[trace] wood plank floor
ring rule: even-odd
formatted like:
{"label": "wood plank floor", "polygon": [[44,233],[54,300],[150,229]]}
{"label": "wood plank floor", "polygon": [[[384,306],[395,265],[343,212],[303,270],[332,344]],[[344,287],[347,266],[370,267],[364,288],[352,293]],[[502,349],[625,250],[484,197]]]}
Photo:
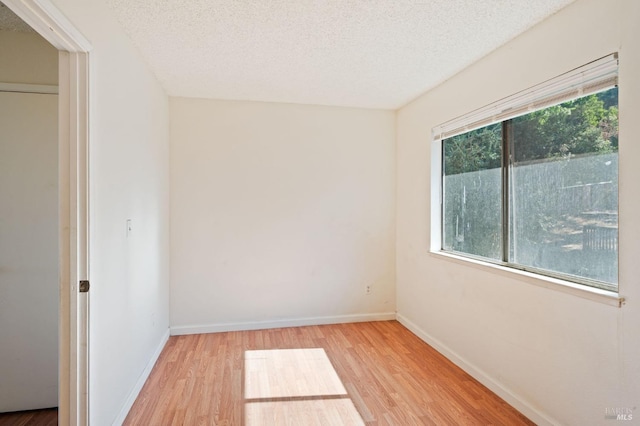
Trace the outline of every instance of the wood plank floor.
{"label": "wood plank floor", "polygon": [[[180,336],[171,337],[125,421],[125,425],[196,425],[259,426],[272,424],[309,425],[348,425],[355,424],[380,425],[533,425],[530,421],[501,399],[418,338],[396,321],[345,324]],[[290,349],[301,350],[314,348],[324,351],[272,351]],[[335,383],[331,366],[343,384]],[[313,384],[320,380],[327,382],[319,387]]]}
{"label": "wood plank floor", "polygon": [[56,407],[48,409],[24,411],[8,413],[0,413],[0,426],[56,426],[58,423],[58,411]]}

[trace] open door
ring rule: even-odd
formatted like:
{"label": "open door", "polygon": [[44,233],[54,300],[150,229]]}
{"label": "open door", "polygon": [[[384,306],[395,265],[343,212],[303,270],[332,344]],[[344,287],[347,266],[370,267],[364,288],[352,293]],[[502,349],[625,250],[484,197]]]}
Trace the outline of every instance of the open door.
{"label": "open door", "polygon": [[3,0],[4,4],[49,42],[59,50],[58,139],[58,209],[59,261],[58,265],[60,298],[59,313],[59,368],[58,401],[60,425],[86,425],[88,421],[88,337],[88,323],[89,293],[80,290],[87,289],[88,277],[88,157],[89,135],[89,53],[91,45],[84,37],[49,0]]}

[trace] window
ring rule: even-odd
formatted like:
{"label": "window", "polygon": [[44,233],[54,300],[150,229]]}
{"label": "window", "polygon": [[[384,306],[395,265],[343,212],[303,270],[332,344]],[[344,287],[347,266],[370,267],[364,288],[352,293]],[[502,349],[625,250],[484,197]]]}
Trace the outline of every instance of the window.
{"label": "window", "polygon": [[436,138],[442,145],[441,250],[590,286],[617,292],[618,282],[618,112],[617,57],[612,55],[517,95],[444,125],[436,129]]}

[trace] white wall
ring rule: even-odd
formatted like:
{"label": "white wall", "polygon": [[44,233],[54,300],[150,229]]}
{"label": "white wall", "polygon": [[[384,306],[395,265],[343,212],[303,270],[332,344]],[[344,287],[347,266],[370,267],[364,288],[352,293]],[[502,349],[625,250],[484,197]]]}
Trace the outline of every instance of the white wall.
{"label": "white wall", "polygon": [[[90,424],[98,426],[111,424],[125,414],[149,363],[153,359],[168,333],[169,228],[168,98],[102,0],[52,0],[55,4],[94,46],[91,53],[90,154],[90,295]],[[127,239],[125,226],[127,218],[132,220],[133,231]]]}
{"label": "white wall", "polygon": [[[171,97],[171,333],[178,333],[379,318],[381,313],[395,313],[394,225],[395,213],[395,115],[385,111],[264,103],[217,101]],[[372,294],[365,295],[366,285],[372,285]]]}
{"label": "white wall", "polygon": [[[640,180],[640,146],[637,141],[640,130],[640,82],[637,77],[640,73],[640,3],[634,0],[578,1],[398,111],[397,295],[399,316],[403,322],[458,362],[536,421],[578,425],[605,424],[605,408],[632,408],[640,406],[640,290],[637,278],[640,274],[640,199],[637,195],[637,184]],[[626,306],[618,308],[535,285],[535,281],[484,267],[445,259],[429,253],[430,218],[430,137],[432,127],[615,51],[620,51],[620,213],[620,294],[628,299]],[[640,422],[640,411],[633,412],[635,423]]]}
{"label": "white wall", "polygon": [[0,83],[20,83],[46,85],[58,85],[58,51],[38,34],[34,32],[30,33],[10,31],[0,31]]}

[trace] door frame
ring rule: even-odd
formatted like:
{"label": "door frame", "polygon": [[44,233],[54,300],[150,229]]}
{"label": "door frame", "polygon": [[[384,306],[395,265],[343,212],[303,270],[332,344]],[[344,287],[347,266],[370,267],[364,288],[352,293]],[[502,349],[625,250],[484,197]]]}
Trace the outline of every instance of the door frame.
{"label": "door frame", "polygon": [[50,0],[3,0],[4,4],[51,44],[59,50],[58,144],[59,260],[59,359],[58,420],[60,425],[77,425],[84,426],[88,424],[89,402],[88,396],[89,368],[89,293],[79,293],[79,281],[89,279],[89,163],[88,159],[89,137],[89,111],[91,44],[56,7]]}

